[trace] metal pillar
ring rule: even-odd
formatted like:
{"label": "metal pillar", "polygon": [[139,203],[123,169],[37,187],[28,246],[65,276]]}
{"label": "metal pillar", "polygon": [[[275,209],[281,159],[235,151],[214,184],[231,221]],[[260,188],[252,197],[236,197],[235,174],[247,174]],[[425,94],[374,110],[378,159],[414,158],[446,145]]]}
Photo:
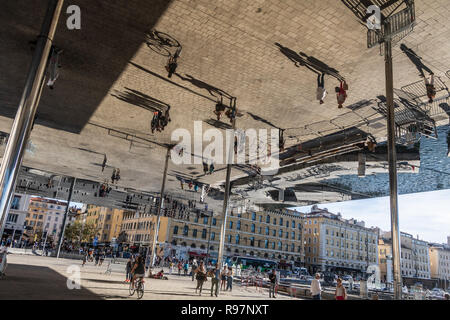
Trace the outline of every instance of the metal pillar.
{"label": "metal pillar", "polygon": [[214,212],[212,212],[212,215],[210,217],[209,231],[207,247],[206,265],[207,266],[210,259],[209,260],[210,246],[211,235],[212,225],[212,221],[214,217]]}
{"label": "metal pillar", "polygon": [[49,4],[33,56],[26,82],[4,154],[0,170],[0,191],[1,195],[0,202],[0,229],[3,230],[3,225],[14,190],[14,186],[24,155],[26,145],[27,145],[42,89],[48,59],[53,39],[64,0],[50,0]]}
{"label": "metal pillar", "polygon": [[234,153],[234,132],[236,128],[236,117],[237,113],[236,104],[236,98],[233,98],[232,102],[232,106],[234,109],[234,116],[232,124],[233,135],[229,142],[228,146],[228,153],[226,177],[225,190],[221,223],[220,234],[218,255],[217,264],[219,268],[222,268],[223,258],[223,254],[225,239],[227,218],[229,207],[230,185],[231,171]]}
{"label": "metal pillar", "polygon": [[68,199],[66,208],[62,224],[62,229],[60,233],[58,244],[57,258],[59,258],[61,248],[64,237],[64,234],[66,225],[66,221],[70,206],[70,202],[72,197],[73,191],[74,186],[76,182],[76,178],[72,178],[72,181],[70,186]]}
{"label": "metal pillar", "polygon": [[153,268],[156,258],[156,245],[158,238],[160,223],[160,216],[164,198],[165,185],[166,181],[168,166],[168,162],[170,155],[171,148],[169,147],[168,146],[165,161],[165,165],[164,169],[162,185],[161,187],[160,200],[158,206],[157,215],[157,219],[156,223],[154,227],[155,228],[153,240],[152,245],[152,252],[151,250],[152,257],[150,266],[152,266]]}
{"label": "metal pillar", "polygon": [[386,91],[387,111],[388,154],[389,170],[390,200],[391,225],[392,243],[392,252],[394,287],[394,298],[397,300],[401,300],[402,294],[401,259],[400,236],[398,210],[397,172],[396,166],[397,162],[395,139],[395,115],[394,104],[393,79],[392,41],[390,37],[390,24],[386,22],[387,37],[384,44],[385,48]]}

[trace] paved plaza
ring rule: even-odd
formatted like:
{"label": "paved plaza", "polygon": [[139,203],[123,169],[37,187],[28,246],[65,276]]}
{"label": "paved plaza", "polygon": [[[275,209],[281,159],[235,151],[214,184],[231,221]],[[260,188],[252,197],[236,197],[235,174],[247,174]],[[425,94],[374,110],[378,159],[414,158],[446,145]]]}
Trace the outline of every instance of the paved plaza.
{"label": "paved plaza", "polygon": [[[124,282],[125,273],[114,272],[106,275],[107,259],[101,267],[96,267],[93,262],[88,263],[82,268],[80,260],[63,259],[26,255],[8,254],[7,278],[0,280],[0,300],[11,299],[41,299],[50,300],[57,299],[74,300],[78,299],[87,300],[137,300],[136,295],[129,297],[129,284]],[[233,292],[222,292],[218,298],[210,297],[211,280],[205,281],[202,296],[195,294],[196,281],[192,281],[190,277],[174,275],[168,275],[169,280],[145,279],[145,292],[143,300],[268,300],[268,289],[245,288],[234,282]],[[68,268],[72,266],[80,267],[81,273],[81,288],[69,290],[67,286],[67,279],[75,274],[68,272]],[[279,294],[277,299],[294,300],[288,296]]]}

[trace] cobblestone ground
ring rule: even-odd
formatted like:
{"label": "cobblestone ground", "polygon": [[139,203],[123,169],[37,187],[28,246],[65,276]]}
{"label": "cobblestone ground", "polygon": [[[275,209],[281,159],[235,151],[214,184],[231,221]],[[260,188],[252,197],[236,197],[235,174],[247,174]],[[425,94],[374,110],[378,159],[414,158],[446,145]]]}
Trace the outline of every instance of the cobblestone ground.
{"label": "cobblestone ground", "polygon": [[[6,280],[0,280],[0,299],[70,299],[96,300],[100,299],[115,300],[133,300],[137,299],[135,295],[130,298],[128,290],[128,283],[124,282],[125,274],[116,272],[105,274],[107,267],[106,259],[104,265],[97,267],[92,263],[87,263],[85,267],[81,267],[81,261],[26,255],[9,254]],[[145,279],[145,292],[143,300],[213,300],[217,299],[226,300],[268,300],[268,291],[264,289],[257,291],[254,287],[246,289],[234,282],[232,292],[224,292],[220,294],[219,298],[211,297],[210,292],[211,281],[206,281],[202,295],[195,294],[196,282],[189,277],[174,275],[168,275],[169,280]],[[81,271],[81,289],[75,289],[69,290],[67,286],[67,279],[74,275],[73,271],[78,267]],[[292,300],[291,297],[279,294],[277,299]],[[72,265],[72,272],[69,270]]]}

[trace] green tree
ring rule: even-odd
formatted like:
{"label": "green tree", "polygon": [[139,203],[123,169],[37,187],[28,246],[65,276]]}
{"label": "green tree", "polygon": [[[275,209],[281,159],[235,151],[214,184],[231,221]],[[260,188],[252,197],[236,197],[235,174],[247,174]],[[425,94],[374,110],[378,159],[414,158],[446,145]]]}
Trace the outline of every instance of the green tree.
{"label": "green tree", "polygon": [[81,241],[84,242],[92,242],[94,238],[97,234],[99,232],[99,228],[93,223],[88,223],[83,226],[82,231]]}
{"label": "green tree", "polygon": [[65,233],[65,237],[68,242],[76,243],[85,242],[92,242],[93,238],[94,238],[98,231],[97,226],[93,223],[88,223],[84,225],[81,222],[77,221],[67,226],[66,225]]}

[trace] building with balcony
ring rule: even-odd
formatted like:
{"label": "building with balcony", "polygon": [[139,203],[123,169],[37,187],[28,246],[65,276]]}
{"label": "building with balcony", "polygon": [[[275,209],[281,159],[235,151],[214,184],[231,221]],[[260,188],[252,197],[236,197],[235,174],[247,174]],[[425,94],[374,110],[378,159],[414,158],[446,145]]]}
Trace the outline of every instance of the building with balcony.
{"label": "building with balcony", "polygon": [[29,204],[31,197],[30,195],[22,194],[15,194],[12,201],[10,209],[6,218],[4,230],[2,238],[18,240],[22,239],[25,229],[25,222],[29,207]]}
{"label": "building with balcony", "polygon": [[121,227],[123,218],[125,211],[121,209],[116,209],[92,205],[88,205],[86,209],[86,213],[78,216],[78,221],[83,221],[87,224],[94,224],[97,228],[97,235],[99,243],[110,243],[113,238],[117,238],[121,231]]}
{"label": "building with balcony", "polygon": [[[287,209],[279,210],[262,210],[258,208],[246,210],[240,207],[230,211],[226,224],[226,231],[224,247],[224,255],[228,257],[237,256],[247,256],[275,260],[287,263],[302,265],[304,252],[302,245],[302,214],[296,211]],[[172,254],[182,259],[198,256],[205,257],[208,253],[214,260],[218,255],[221,220],[218,215],[207,214],[201,215],[191,214],[187,220],[170,218],[169,237],[168,245]]]}
{"label": "building with balcony", "polygon": [[37,197],[32,197],[30,200],[28,211],[25,221],[26,231],[27,235],[32,237],[37,240],[44,232],[48,232],[48,235],[52,235],[54,240],[58,238],[62,229],[62,225],[67,204],[68,203],[55,200]]}
{"label": "building with balcony", "polygon": [[311,274],[320,271],[327,271],[340,274],[350,274],[354,275],[363,274],[367,269],[369,265],[378,264],[378,233],[376,228],[366,228],[364,222],[353,219],[345,219],[339,214],[330,213],[327,209],[320,209],[315,204],[312,208],[310,213],[305,214],[303,224],[303,233],[305,252],[305,263]]}
{"label": "building with balcony", "polygon": [[430,266],[431,278],[435,280],[440,287],[446,289],[450,287],[450,239],[448,239],[449,244],[430,244],[429,248],[430,262]]}

